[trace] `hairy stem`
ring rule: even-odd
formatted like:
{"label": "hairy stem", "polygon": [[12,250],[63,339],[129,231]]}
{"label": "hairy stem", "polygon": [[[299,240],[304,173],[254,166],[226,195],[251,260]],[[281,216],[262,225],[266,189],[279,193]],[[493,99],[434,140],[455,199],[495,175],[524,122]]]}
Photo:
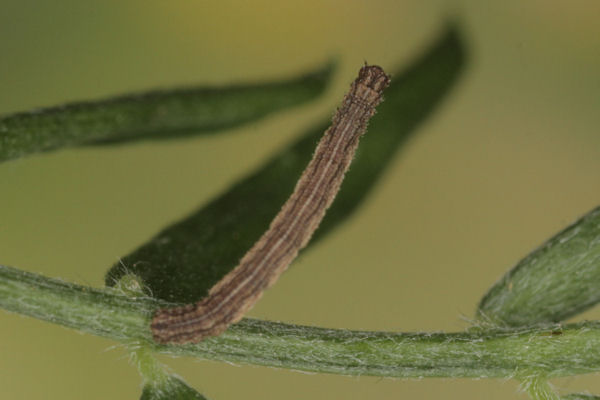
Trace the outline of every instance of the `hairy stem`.
{"label": "hairy stem", "polygon": [[154,351],[161,353],[308,371],[352,375],[364,375],[398,377],[517,377],[524,379],[529,376],[557,377],[588,373],[600,370],[600,323],[586,323],[505,330],[476,328],[461,333],[397,333],[354,331],[308,327],[246,319],[232,326],[222,335],[197,344],[179,345],[158,345],[152,339],[149,322],[154,309],[170,305],[147,297],[131,298],[115,289],[96,289],[72,284],[7,267],[0,266],[0,308],[52,322],[97,335],[128,343],[136,341]]}

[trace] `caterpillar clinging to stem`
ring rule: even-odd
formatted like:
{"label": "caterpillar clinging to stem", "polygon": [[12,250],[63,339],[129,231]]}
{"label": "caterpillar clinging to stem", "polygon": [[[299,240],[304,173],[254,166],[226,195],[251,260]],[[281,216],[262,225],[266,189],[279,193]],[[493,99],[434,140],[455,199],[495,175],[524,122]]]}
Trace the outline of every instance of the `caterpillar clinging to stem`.
{"label": "caterpillar clinging to stem", "polygon": [[338,192],[346,172],[354,156],[360,137],[365,133],[368,121],[375,113],[375,108],[383,99],[381,94],[391,81],[381,67],[365,65],[360,69],[358,78],[352,83],[350,91],[345,95],[341,106],[334,115],[332,123],[318,144],[313,157],[299,179],[294,191],[271,223],[269,228],[242,258],[238,265],[211,288],[207,296],[197,303],[174,308],[159,309],[152,320],[151,327],[154,339],[160,343],[183,343],[198,342],[207,337],[219,335],[231,324],[237,322],[259,299],[264,291],[274,283],[309,241]]}

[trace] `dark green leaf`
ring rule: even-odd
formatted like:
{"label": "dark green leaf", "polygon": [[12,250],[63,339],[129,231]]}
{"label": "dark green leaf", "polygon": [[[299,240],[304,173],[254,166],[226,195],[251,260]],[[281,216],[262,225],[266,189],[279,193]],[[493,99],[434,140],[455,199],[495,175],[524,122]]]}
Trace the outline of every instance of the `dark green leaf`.
{"label": "dark green leaf", "polygon": [[144,386],[140,400],[206,400],[206,398],[177,377],[169,376],[167,379],[159,383],[149,383]]}
{"label": "dark green leaf", "polygon": [[600,301],[600,208],[596,208],[552,238],[539,248],[522,260],[491,288],[483,298],[478,308],[479,317],[499,325],[510,326],[520,326],[562,321],[583,311]]}
{"label": "dark green leaf", "polygon": [[330,64],[320,69],[300,77],[284,81],[223,87],[201,87],[149,92],[93,102],[83,102],[0,117],[0,161],[17,158],[31,153],[82,144],[119,142],[146,139],[170,138],[184,135],[211,132],[240,125],[260,118],[277,111],[312,99],[323,92],[334,67]]}
{"label": "dark green leaf", "polygon": [[[191,302],[203,297],[211,286],[236,265],[242,256],[267,228],[270,222],[292,191],[299,176],[307,164],[319,139],[330,123],[326,122],[309,132],[293,145],[277,154],[271,161],[188,218],[164,230],[148,243],[123,259],[124,268],[117,264],[107,273],[106,283],[113,284],[126,271],[139,275],[150,288],[155,297],[177,302]],[[407,69],[392,76],[392,84],[385,92],[385,101],[379,106],[377,115],[372,119],[366,136],[362,139],[355,159],[337,197],[312,241],[318,240],[349,216],[368,194],[397,151],[415,129],[436,107],[456,81],[465,61],[465,54],[459,34],[452,26],[444,32],[434,45],[419,59]]]}
{"label": "dark green leaf", "polygon": [[570,394],[565,396],[561,396],[561,400],[600,400],[600,396],[598,396],[587,394]]}

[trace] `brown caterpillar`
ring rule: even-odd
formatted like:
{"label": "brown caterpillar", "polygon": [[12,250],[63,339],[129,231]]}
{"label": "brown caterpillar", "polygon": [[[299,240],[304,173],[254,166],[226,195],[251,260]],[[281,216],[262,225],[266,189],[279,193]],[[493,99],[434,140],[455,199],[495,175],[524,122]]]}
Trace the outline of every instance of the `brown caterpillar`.
{"label": "brown caterpillar", "polygon": [[158,309],[151,323],[151,329],[155,340],[160,343],[183,343],[198,342],[207,337],[219,335],[231,324],[237,322],[258,301],[265,289],[272,286],[309,240],[321,221],[336,195],[355,153],[360,138],[365,132],[368,121],[375,113],[375,108],[382,100],[382,93],[391,81],[380,66],[365,66],[360,69],[358,78],[353,82],[340,107],[334,115],[331,126],[324,134],[317,147],[312,159],[302,174],[294,191],[271,223],[269,228],[245,255],[237,266],[212,287],[207,297],[196,303],[174,308]]}

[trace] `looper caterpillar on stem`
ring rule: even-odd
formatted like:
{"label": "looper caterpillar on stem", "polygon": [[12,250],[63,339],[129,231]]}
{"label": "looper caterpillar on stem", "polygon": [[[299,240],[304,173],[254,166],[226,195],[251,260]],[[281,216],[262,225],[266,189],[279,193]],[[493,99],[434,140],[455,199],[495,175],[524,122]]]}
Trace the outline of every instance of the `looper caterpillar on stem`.
{"label": "looper caterpillar on stem", "polygon": [[159,309],[152,320],[151,327],[154,339],[160,343],[183,343],[198,342],[207,337],[219,335],[231,324],[237,322],[259,299],[264,291],[274,283],[311,238],[339,190],[345,174],[354,156],[360,138],[365,132],[368,121],[375,113],[375,108],[383,99],[381,94],[391,81],[381,67],[364,65],[360,70],[358,78],[352,83],[350,91],[345,95],[341,106],[334,115],[331,125],[318,144],[312,159],[302,174],[294,191],[271,223],[269,228],[244,256],[238,265],[211,288],[207,297],[196,303],[174,308]]}

